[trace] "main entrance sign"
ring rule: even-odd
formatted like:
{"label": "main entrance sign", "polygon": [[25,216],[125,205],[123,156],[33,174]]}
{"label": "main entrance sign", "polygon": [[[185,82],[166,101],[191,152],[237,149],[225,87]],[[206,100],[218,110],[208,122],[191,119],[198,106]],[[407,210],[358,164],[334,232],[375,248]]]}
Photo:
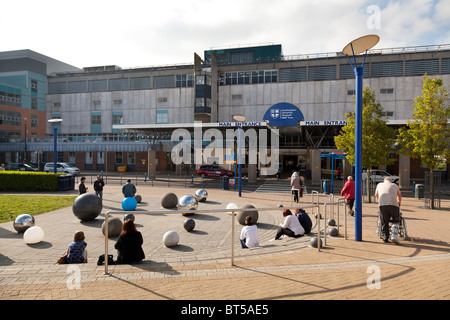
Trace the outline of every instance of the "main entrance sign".
{"label": "main entrance sign", "polygon": [[299,121],[304,120],[304,116],[297,106],[285,102],[281,102],[283,103],[278,103],[272,106],[268,109],[264,115],[263,120],[268,121],[270,126],[297,126]]}

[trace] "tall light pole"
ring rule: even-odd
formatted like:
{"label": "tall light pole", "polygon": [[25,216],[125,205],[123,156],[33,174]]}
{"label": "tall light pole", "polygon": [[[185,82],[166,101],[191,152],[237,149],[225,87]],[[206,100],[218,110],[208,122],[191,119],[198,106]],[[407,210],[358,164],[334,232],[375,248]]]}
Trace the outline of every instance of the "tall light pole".
{"label": "tall light pole", "polygon": [[25,126],[24,131],[24,138],[25,136],[24,145],[24,149],[25,149],[23,160],[24,163],[28,162],[27,161],[27,119],[25,116],[24,121]]}
{"label": "tall light pole", "polygon": [[241,197],[241,193],[242,189],[241,187],[242,183],[242,163],[241,159],[242,155],[242,148],[241,144],[242,136],[242,122],[246,121],[247,119],[245,116],[241,115],[235,115],[234,114],[233,119],[239,122],[239,132],[238,153],[239,163],[238,161],[239,166],[238,183],[238,187],[239,197]]}
{"label": "tall light pole", "polygon": [[[375,35],[367,35],[354,40],[344,47],[343,54],[346,55],[354,71],[356,84],[355,91],[355,241],[362,241],[362,104],[363,82],[363,72],[365,59],[367,55],[367,51],[377,44],[379,41],[379,36]],[[356,56],[362,53],[364,53],[364,59],[361,66],[357,66],[356,60]],[[353,63],[350,58],[353,57]]]}
{"label": "tall light pole", "polygon": [[54,140],[54,172],[56,175],[57,171],[57,135],[58,123],[59,125],[62,121],[62,119],[60,119],[54,118],[56,119],[51,119],[47,121],[51,124],[53,130]]}

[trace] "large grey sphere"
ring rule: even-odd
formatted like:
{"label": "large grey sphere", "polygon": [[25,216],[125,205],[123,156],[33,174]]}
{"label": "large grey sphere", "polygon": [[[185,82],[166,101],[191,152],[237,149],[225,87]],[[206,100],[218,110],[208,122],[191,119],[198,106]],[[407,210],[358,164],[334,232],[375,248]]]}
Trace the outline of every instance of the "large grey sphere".
{"label": "large grey sphere", "polygon": [[[122,228],[123,224],[121,220],[117,218],[112,218],[108,219],[108,238],[110,237],[114,237],[120,235]],[[104,236],[105,234],[105,228],[106,226],[105,221],[102,225],[102,232]]]}
{"label": "large grey sphere", "polygon": [[172,193],[167,193],[163,195],[161,199],[161,206],[164,208],[169,209],[176,208],[178,203],[178,198],[176,194]]}
{"label": "large grey sphere", "polygon": [[[247,216],[250,216],[252,218],[252,222],[256,224],[258,220],[259,216],[259,214],[257,210],[253,210],[249,211],[239,211],[236,213],[236,217],[238,221],[239,224],[244,225],[245,225],[245,220]],[[256,208],[252,205],[250,204],[240,205],[239,209],[247,209]]]}
{"label": "large grey sphere", "polygon": [[206,190],[202,189],[198,189],[195,193],[194,197],[196,198],[198,202],[202,202],[206,201],[208,196],[208,192]]}
{"label": "large grey sphere", "polygon": [[35,225],[35,219],[32,215],[26,214],[22,214],[18,216],[17,216],[13,223],[13,226],[16,231],[20,233],[22,233],[26,231],[29,228]]}
{"label": "large grey sphere", "polygon": [[93,220],[101,213],[102,207],[102,203],[99,197],[94,194],[90,193],[86,193],[78,196],[75,200],[72,206],[72,210],[75,216],[82,221],[88,221]]}
{"label": "large grey sphere", "polygon": [[[197,210],[198,206],[198,202],[196,198],[194,196],[190,195],[184,195],[178,200],[178,204],[177,207],[179,211],[196,210]],[[183,215],[190,215],[190,213],[183,213]]]}

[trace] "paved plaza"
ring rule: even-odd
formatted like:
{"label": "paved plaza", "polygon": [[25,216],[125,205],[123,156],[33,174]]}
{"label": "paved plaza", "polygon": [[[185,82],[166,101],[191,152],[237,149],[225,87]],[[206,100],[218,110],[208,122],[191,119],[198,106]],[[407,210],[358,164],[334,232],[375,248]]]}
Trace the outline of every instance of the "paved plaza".
{"label": "paved plaza", "polygon": [[[296,239],[291,238],[273,241],[278,225],[284,220],[280,209],[259,212],[258,228],[260,248],[242,249],[238,239],[242,226],[235,221],[235,243],[232,251],[232,217],[228,212],[196,214],[190,217],[197,223],[193,232],[184,231],[183,222],[187,217],[161,207],[160,200],[163,193],[174,192],[179,196],[193,194],[196,188],[138,185],[138,192],[143,199],[136,210],[167,211],[156,215],[136,214],[136,224],[144,239],[145,262],[134,265],[114,265],[109,267],[109,273],[105,274],[104,266],[97,266],[97,258],[105,251],[105,241],[101,228],[107,210],[121,210],[121,186],[109,184],[105,187],[102,213],[93,221],[81,222],[74,216],[70,207],[36,216],[36,224],[45,231],[44,241],[28,246],[23,240],[23,236],[14,230],[12,222],[0,223],[0,300],[7,300],[259,300],[263,299],[274,300],[382,300],[403,299],[449,300],[450,296],[450,275],[447,270],[450,263],[450,200],[442,199],[441,210],[424,209],[424,199],[415,199],[411,191],[404,192],[402,211],[407,223],[409,240],[401,240],[399,245],[384,243],[376,236],[377,204],[363,203],[363,241],[354,242],[354,219],[347,216],[347,239],[345,239],[344,212],[339,211],[339,236],[326,238],[326,245],[319,250],[310,246],[310,239],[317,234],[317,227],[309,235]],[[251,204],[258,208],[264,208],[294,205],[288,194],[248,191],[244,190],[241,197],[233,190],[216,189],[208,189],[208,200],[199,204],[199,210],[222,210],[230,203]],[[57,265],[55,260],[64,253],[77,230],[85,231],[89,260],[87,264]],[[175,230],[180,236],[179,246],[166,248],[162,241],[165,231]],[[113,246],[117,238],[109,238],[108,253],[118,257]],[[312,195],[306,194],[300,205],[310,205]],[[323,215],[323,204],[331,198],[323,194],[319,196]],[[56,195],[76,194],[75,190],[56,193]],[[313,217],[312,209],[308,207],[307,212]],[[124,215],[110,215],[121,219]],[[234,266],[230,263],[234,253]]]}

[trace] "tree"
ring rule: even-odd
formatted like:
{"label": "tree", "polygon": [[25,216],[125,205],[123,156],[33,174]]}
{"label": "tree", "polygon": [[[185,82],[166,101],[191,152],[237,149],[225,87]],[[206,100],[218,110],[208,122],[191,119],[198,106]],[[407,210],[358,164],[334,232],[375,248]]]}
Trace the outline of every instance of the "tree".
{"label": "tree", "polygon": [[[395,130],[387,126],[387,121],[382,119],[384,111],[380,103],[376,102],[375,96],[375,92],[368,87],[364,87],[363,91],[362,116],[362,163],[363,167],[367,168],[367,179],[368,201],[371,202],[370,183],[370,171],[373,166],[392,164],[395,160],[390,158],[390,154],[393,148],[392,147],[395,142]],[[347,160],[353,165],[355,165],[355,112],[346,114],[347,120],[347,125],[343,127],[339,135],[334,138],[336,146],[347,154]]]}
{"label": "tree", "polygon": [[400,147],[399,152],[413,158],[420,159],[423,165],[427,165],[430,171],[430,182],[431,208],[434,208],[435,189],[434,188],[434,173],[439,167],[448,161],[450,154],[450,128],[448,124],[450,114],[450,110],[446,103],[448,94],[447,90],[443,85],[443,81],[439,78],[431,78],[426,75],[423,78],[423,84],[422,95],[416,98],[414,101],[413,121],[407,121],[407,126],[400,129],[399,135],[396,141]]}

